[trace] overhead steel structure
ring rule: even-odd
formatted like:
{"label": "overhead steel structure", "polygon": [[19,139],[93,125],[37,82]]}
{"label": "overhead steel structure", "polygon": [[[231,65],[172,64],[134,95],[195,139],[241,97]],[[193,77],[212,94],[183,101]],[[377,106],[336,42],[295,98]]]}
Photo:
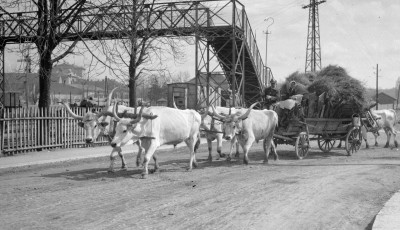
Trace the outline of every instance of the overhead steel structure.
{"label": "overhead steel structure", "polygon": [[310,4],[302,7],[304,9],[309,8],[308,34],[307,37],[306,59],[305,68],[305,72],[316,72],[317,70],[321,70],[321,49],[320,45],[319,14],[318,5],[327,1],[325,0],[310,0]]}
{"label": "overhead steel structure", "polygon": [[[223,72],[229,85],[232,96],[231,106],[248,106],[258,100],[258,95],[261,89],[267,83],[265,68],[243,4],[235,0],[219,0],[215,1],[198,1],[178,2],[156,3],[156,10],[151,13],[150,23],[143,24],[138,31],[139,37],[150,31],[155,36],[195,36],[195,67],[197,91],[197,108],[214,103],[209,95],[218,93],[216,84],[210,84],[212,73]],[[106,6],[82,9],[79,19],[72,23],[66,21],[64,25],[73,27],[72,33],[64,34],[60,33],[56,36],[63,36],[63,41],[113,39],[124,39],[127,33],[121,33],[121,30],[129,31],[132,14],[132,5],[119,5],[114,7]],[[4,104],[4,98],[5,62],[4,58],[5,46],[9,44],[30,43],[37,39],[37,12],[19,12],[7,14],[0,14],[0,91],[1,95],[0,102]],[[150,12],[139,12],[143,14],[150,14]],[[121,17],[124,24],[121,28]]]}

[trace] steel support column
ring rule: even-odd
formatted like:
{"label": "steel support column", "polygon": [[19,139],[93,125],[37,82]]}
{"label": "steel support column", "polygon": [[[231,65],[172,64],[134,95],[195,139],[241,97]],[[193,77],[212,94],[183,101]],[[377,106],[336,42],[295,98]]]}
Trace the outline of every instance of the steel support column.
{"label": "steel support column", "polygon": [[2,44],[0,44],[0,109],[5,107],[5,57],[5,46]]}
{"label": "steel support column", "polygon": [[206,58],[206,69],[207,77],[206,82],[207,82],[206,86],[207,96],[207,103],[206,101],[207,108],[209,107],[210,103],[210,74],[211,76],[210,69],[210,46],[209,41],[207,41],[206,48],[206,53],[207,51]]}
{"label": "steel support column", "polygon": [[199,39],[199,33],[198,14],[198,4],[196,4],[195,11],[195,24],[197,28],[195,32],[195,80],[196,86],[195,90],[196,98],[196,109],[199,109],[200,103],[200,99],[198,90],[199,84],[199,78],[200,76],[198,66],[198,57]]}
{"label": "steel support column", "polygon": [[231,82],[232,98],[232,102],[229,107],[236,106],[236,1],[234,0],[232,0],[232,38],[231,36],[232,42],[232,59],[231,78]]}

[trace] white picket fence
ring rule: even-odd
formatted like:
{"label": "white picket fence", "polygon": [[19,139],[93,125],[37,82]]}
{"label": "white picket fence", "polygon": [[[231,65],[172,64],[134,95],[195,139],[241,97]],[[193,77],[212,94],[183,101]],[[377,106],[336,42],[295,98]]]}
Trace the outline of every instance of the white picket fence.
{"label": "white picket fence", "polygon": [[[63,106],[55,106],[48,108],[40,108],[36,107],[24,108],[8,108],[0,110],[0,132],[1,143],[0,141],[1,152],[6,155],[12,155],[17,153],[28,152],[46,149],[63,148],[85,147],[84,136],[84,129],[78,126],[78,121],[70,117]],[[93,108],[85,108],[77,107],[72,109],[76,114],[81,115],[85,114],[88,110]],[[94,145],[108,145],[108,140],[104,137],[99,137]],[[94,108],[97,112],[101,108]]]}

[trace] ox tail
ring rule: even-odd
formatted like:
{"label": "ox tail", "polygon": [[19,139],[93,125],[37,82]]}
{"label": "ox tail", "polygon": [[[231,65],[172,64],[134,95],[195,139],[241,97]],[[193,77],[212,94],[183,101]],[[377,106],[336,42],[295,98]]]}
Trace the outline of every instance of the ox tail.
{"label": "ox tail", "polygon": [[274,111],[274,115],[275,127],[274,128],[276,133],[278,131],[279,127],[279,118],[278,114]]}
{"label": "ox tail", "polygon": [[194,147],[194,152],[196,152],[200,145],[200,132],[198,135],[198,139]]}
{"label": "ox tail", "polygon": [[392,110],[394,114],[395,124],[400,123],[400,122],[397,118],[397,114],[396,110],[392,109],[390,110]]}

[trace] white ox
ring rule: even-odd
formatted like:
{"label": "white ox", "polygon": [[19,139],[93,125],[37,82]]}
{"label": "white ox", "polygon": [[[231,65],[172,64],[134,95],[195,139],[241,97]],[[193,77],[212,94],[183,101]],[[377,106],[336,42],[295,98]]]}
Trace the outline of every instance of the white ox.
{"label": "white ox", "polygon": [[[375,146],[378,146],[377,139],[379,130],[382,129],[384,130],[387,136],[387,141],[384,147],[387,148],[389,147],[389,144],[391,137],[393,134],[394,144],[396,148],[398,147],[398,143],[396,139],[396,135],[397,133],[394,127],[396,125],[397,121],[396,111],[392,109],[388,109],[390,110],[369,110],[376,119],[377,125],[378,126],[376,132],[372,132],[375,138]],[[365,138],[366,142],[366,143],[368,147],[368,143],[366,139]]]}
{"label": "white ox", "polygon": [[263,145],[265,156],[264,163],[268,163],[268,157],[271,148],[274,153],[274,159],[277,160],[278,158],[273,140],[274,131],[278,124],[278,116],[276,112],[271,110],[252,110],[254,106],[258,104],[258,102],[252,105],[244,114],[240,111],[234,114],[225,116],[219,115],[214,109],[214,115],[223,121],[224,131],[224,136],[226,140],[230,140],[236,136],[238,141],[242,147],[244,152],[244,163],[248,165],[248,153],[254,141],[258,142],[259,140],[263,140]]}
{"label": "white ox", "polygon": [[[204,130],[206,134],[206,139],[207,139],[209,155],[208,157],[208,161],[212,162],[212,141],[216,139],[217,141],[217,151],[220,157],[225,157],[225,154],[221,153],[223,134],[223,130],[222,121],[215,119],[209,108],[207,112],[206,110],[201,116],[202,118],[202,122],[201,126]],[[230,108],[216,106],[215,110],[217,113],[223,116],[240,111],[235,108],[230,109]],[[236,145],[236,153],[235,157],[239,157],[239,144],[237,141],[236,136],[230,140],[231,144],[230,152],[227,158],[227,162],[231,160],[233,150],[233,146]]]}
{"label": "white ox", "polygon": [[[134,119],[126,118],[119,118],[115,112],[114,117],[118,122],[116,129],[116,133],[112,142],[112,147],[120,147],[132,140],[134,141],[141,140],[141,144],[145,151],[144,161],[143,162],[144,168],[142,172],[142,177],[145,178],[148,174],[148,164],[151,158],[158,147],[162,145],[176,145],[184,141],[190,150],[190,160],[188,170],[192,170],[192,166],[197,167],[195,153],[200,143],[200,139],[199,130],[201,122],[201,118],[200,114],[193,110],[182,110],[166,107],[149,107],[144,111],[141,109],[138,117]],[[153,158],[155,161],[155,166],[154,170],[157,171],[159,168],[158,162]]]}
{"label": "white ox", "polygon": [[[72,111],[67,103],[63,103],[67,111],[74,119],[79,120],[78,125],[85,129],[85,140],[87,144],[92,144],[100,136],[106,136],[110,143],[114,135],[116,123],[112,120],[114,106],[110,104],[112,97],[113,92],[118,88],[114,88],[109,94],[106,107],[102,111],[98,113],[93,112],[89,111],[84,115],[80,116],[76,114]],[[110,156],[110,164],[108,172],[114,172],[114,164],[117,153],[120,157],[122,162],[121,170],[127,170],[125,159],[123,155],[120,146],[112,149]],[[123,106],[118,106],[118,113],[134,112],[134,108]],[[141,155],[142,149],[140,141],[136,142],[139,150],[137,157],[136,163],[139,167],[141,160]]]}

